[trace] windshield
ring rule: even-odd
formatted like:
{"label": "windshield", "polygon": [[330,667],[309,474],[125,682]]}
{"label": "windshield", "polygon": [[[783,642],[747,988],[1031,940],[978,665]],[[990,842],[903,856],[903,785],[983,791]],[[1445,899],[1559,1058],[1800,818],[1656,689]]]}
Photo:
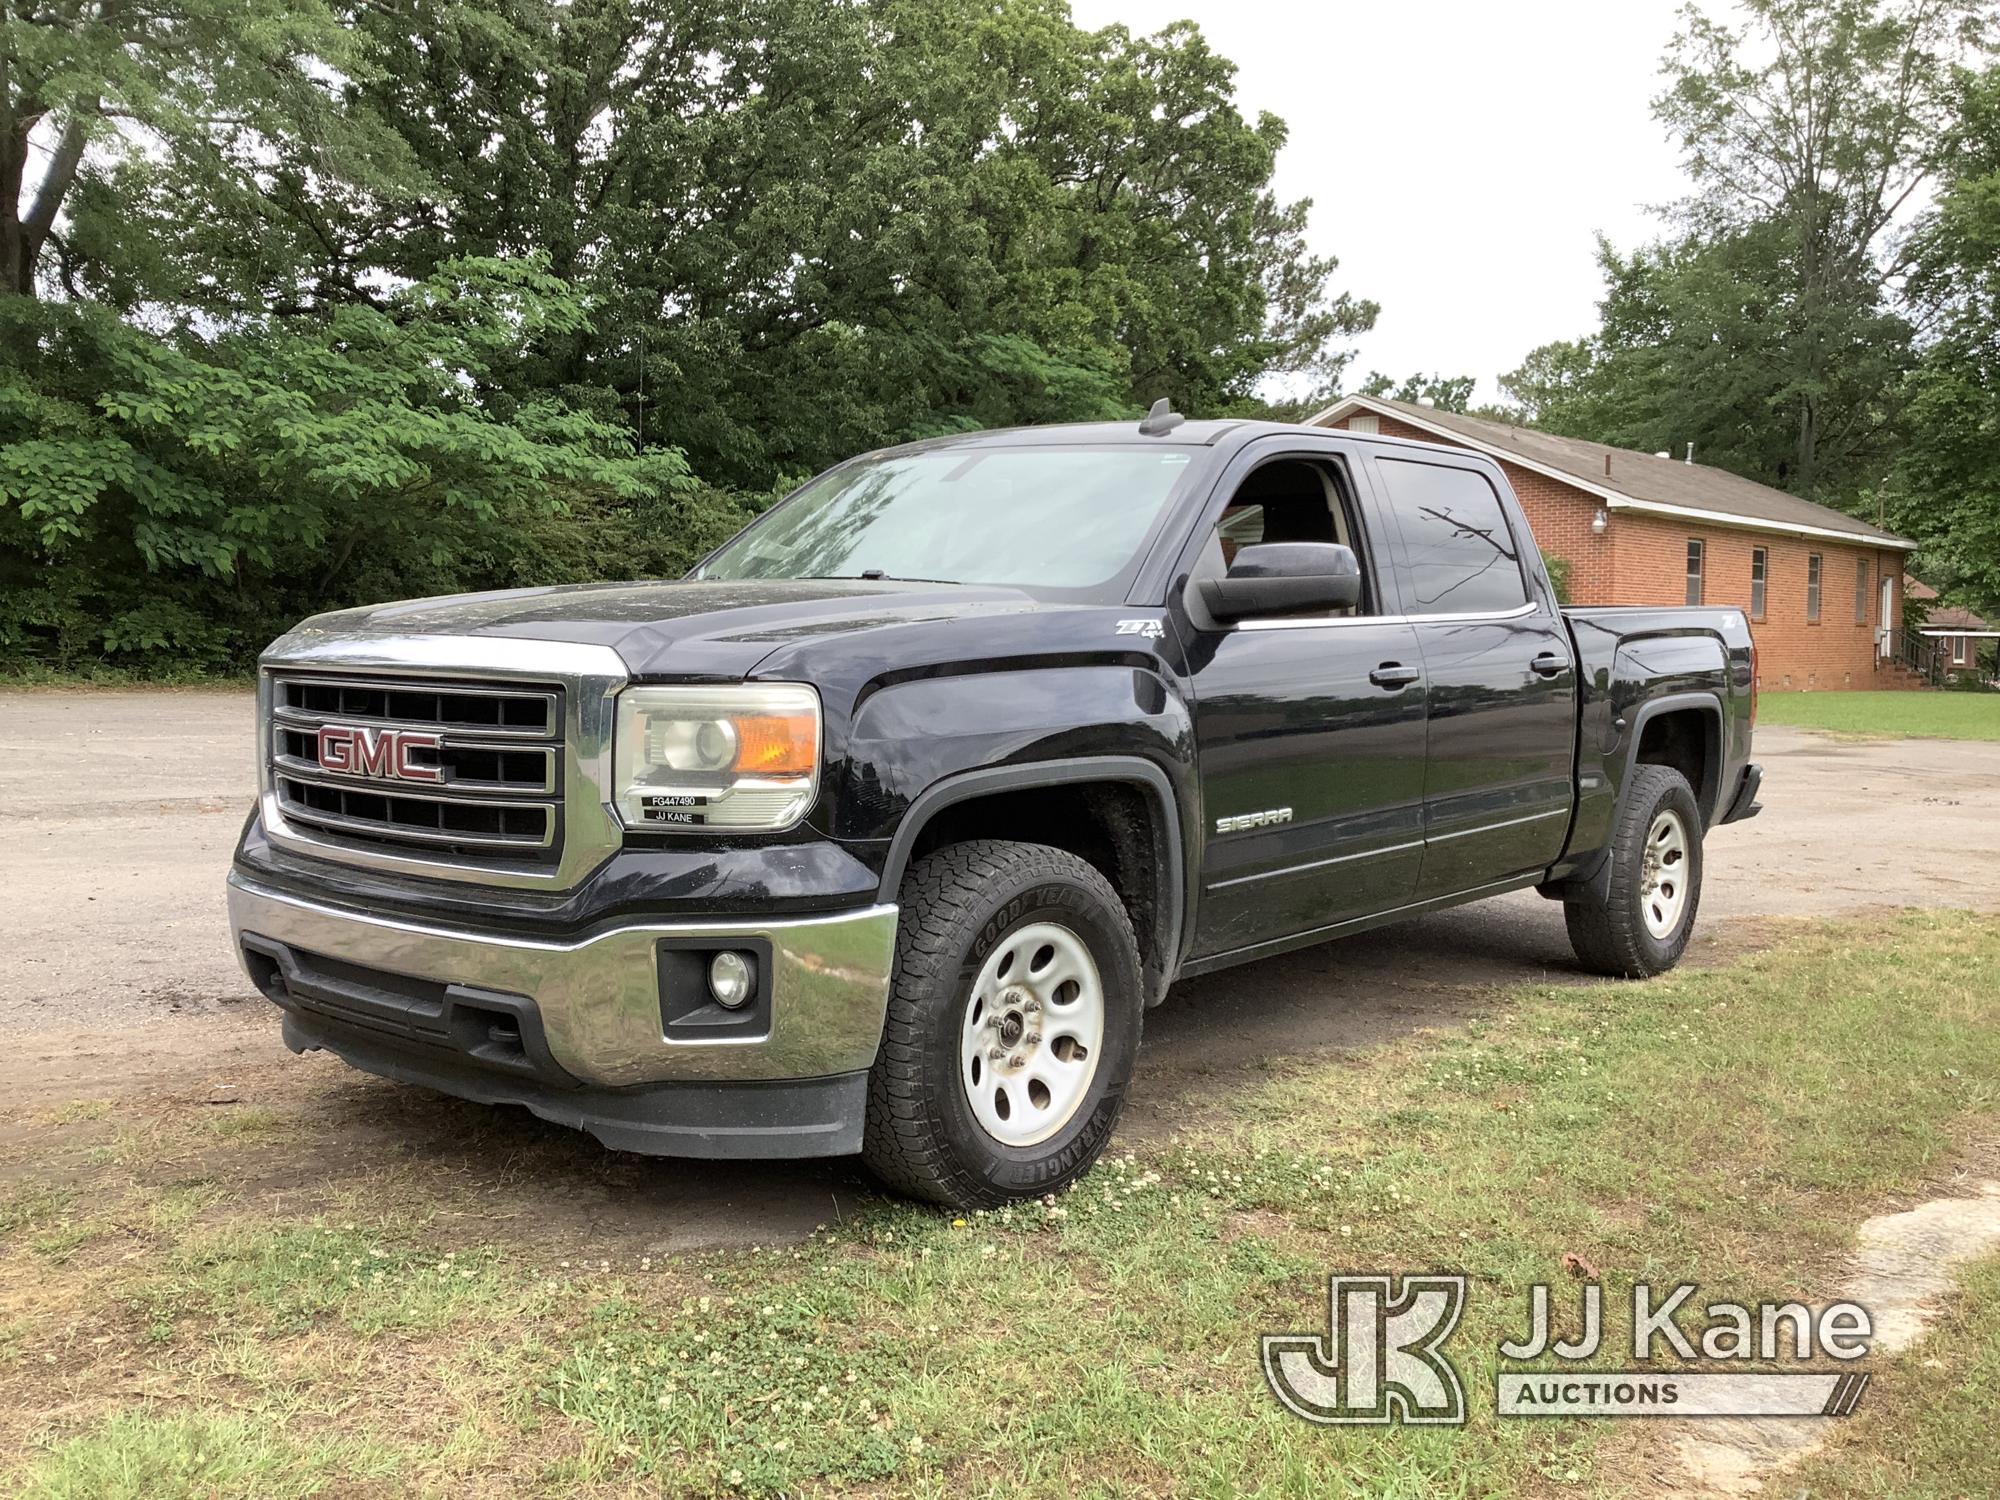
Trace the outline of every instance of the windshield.
{"label": "windshield", "polygon": [[1185,449],[1043,447],[938,450],[867,460],[835,470],[814,481],[722,548],[694,576],[725,580],[868,577],[1011,585],[1083,593],[1121,591],[1140,563],[1145,546],[1190,458]]}

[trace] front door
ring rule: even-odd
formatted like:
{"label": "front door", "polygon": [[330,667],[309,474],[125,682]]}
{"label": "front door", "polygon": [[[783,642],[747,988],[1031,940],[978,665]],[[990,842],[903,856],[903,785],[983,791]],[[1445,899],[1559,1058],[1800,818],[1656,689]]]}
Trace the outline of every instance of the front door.
{"label": "front door", "polygon": [[1351,612],[1247,621],[1211,629],[1177,618],[1186,632],[1204,810],[1204,840],[1193,952],[1206,956],[1242,949],[1396,907],[1410,900],[1421,861],[1425,702],[1416,632],[1407,621],[1382,616],[1371,547],[1347,472],[1334,458],[1285,457],[1254,464],[1236,483],[1194,566],[1194,576],[1224,571],[1236,547],[1262,541],[1337,541],[1355,548],[1368,581],[1362,606]]}
{"label": "front door", "polygon": [[1573,806],[1578,687],[1572,645],[1552,601],[1532,593],[1521,550],[1533,541],[1515,533],[1496,490],[1478,466],[1379,456],[1374,467],[1402,540],[1399,556],[1403,601],[1418,634],[1427,684],[1425,854],[1416,895],[1419,900],[1448,896],[1541,870],[1561,855]]}

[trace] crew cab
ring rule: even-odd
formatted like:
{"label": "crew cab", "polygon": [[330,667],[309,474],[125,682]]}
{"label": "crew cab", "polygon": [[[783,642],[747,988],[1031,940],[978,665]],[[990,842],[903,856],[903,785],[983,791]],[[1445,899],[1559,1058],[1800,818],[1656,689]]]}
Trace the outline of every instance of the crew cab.
{"label": "crew cab", "polygon": [[1650,976],[1678,961],[1697,915],[1706,830],[1756,812],[1753,641],[1739,609],[1561,607],[1517,501],[1496,464],[1467,450],[1315,428],[1181,418],[1160,406],[1145,422],[961,434],[863,455],[814,478],[677,581],[538,588],[350,609],[308,619],[268,649],[260,671],[260,794],[228,876],[234,941],[294,1050],[328,1049],[362,1070],[580,1126],[620,1150],[711,1158],[859,1154],[891,1186],[956,1206],[992,1205],[1061,1188],[1102,1151],[1135,1068],[1144,1013],[1180,979],[1522,887],[1561,901],[1581,965],[1608,975]]}

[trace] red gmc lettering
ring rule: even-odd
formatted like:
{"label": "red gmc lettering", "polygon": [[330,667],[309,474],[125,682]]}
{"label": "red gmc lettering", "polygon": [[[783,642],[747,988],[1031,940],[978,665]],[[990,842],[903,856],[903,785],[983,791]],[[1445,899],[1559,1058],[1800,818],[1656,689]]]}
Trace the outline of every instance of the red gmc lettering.
{"label": "red gmc lettering", "polygon": [[317,755],[322,769],[341,774],[434,783],[442,782],[442,773],[438,765],[421,763],[412,759],[412,751],[436,751],[442,740],[434,733],[325,724],[318,730]]}

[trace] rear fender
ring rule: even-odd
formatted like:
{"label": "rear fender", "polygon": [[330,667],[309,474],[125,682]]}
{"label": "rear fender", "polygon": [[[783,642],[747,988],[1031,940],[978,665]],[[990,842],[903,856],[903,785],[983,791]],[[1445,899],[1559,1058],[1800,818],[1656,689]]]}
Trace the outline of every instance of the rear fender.
{"label": "rear fender", "polygon": [[1563,879],[1542,886],[1543,894],[1558,898],[1585,890],[1598,899],[1608,898],[1611,869],[1609,841],[1616,814],[1633,779],[1648,723],[1670,713],[1691,712],[1700,715],[1704,729],[1704,773],[1700,784],[1693,788],[1705,827],[1714,825],[1724,770],[1724,709],[1719,695],[1709,691],[1671,693],[1645,702],[1612,718],[1612,740],[1595,769],[1586,767],[1580,779],[1582,786],[1576,840],[1590,850]]}

